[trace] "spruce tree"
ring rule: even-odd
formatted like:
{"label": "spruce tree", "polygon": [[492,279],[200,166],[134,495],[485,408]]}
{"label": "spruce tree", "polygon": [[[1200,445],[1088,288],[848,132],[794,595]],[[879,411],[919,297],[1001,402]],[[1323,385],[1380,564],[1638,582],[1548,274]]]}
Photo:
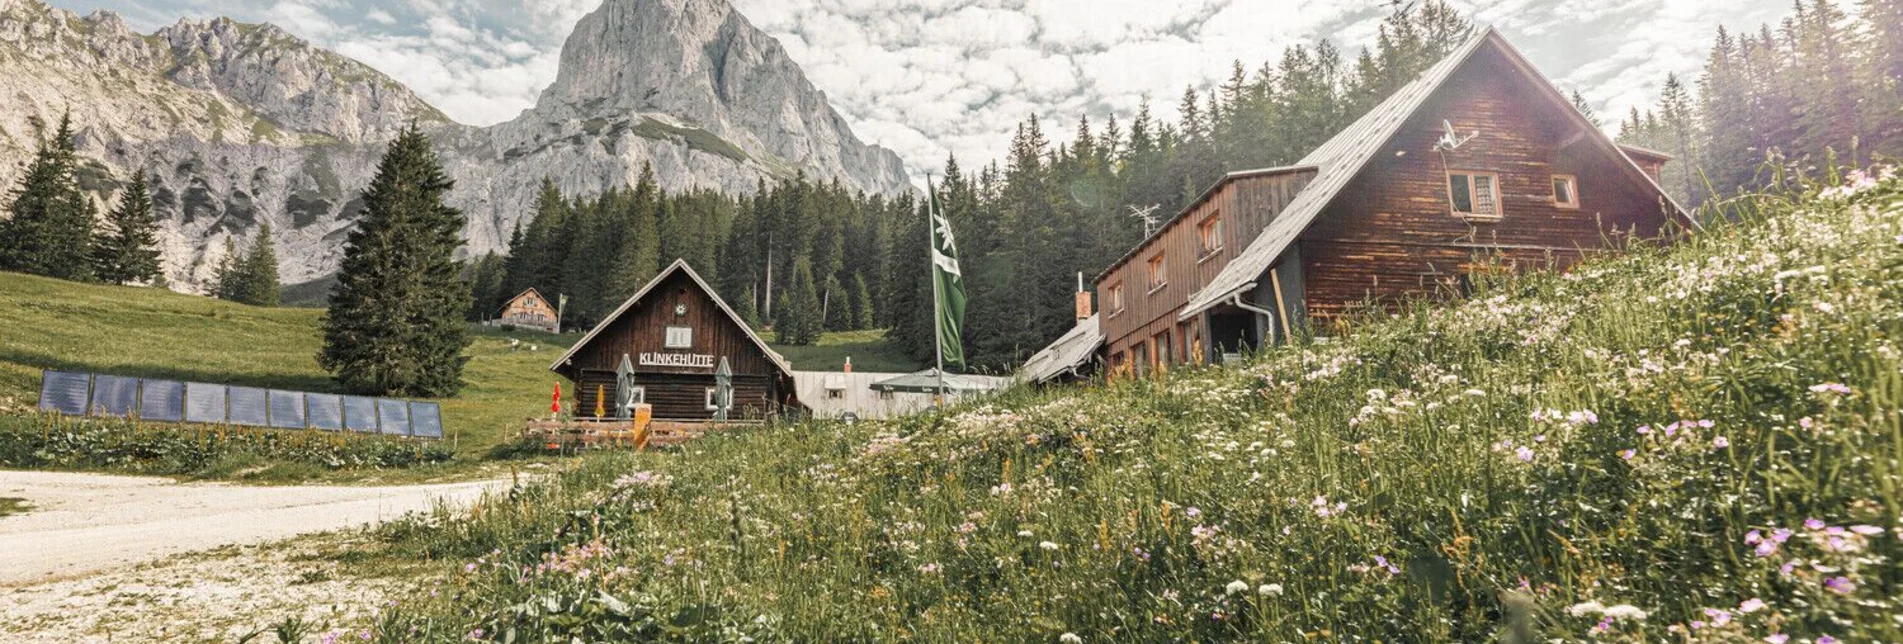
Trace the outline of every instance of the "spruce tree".
{"label": "spruce tree", "polygon": [[238,283],[233,299],[239,302],[255,306],[276,306],[280,303],[281,293],[278,263],[270,224],[264,223],[260,228],[250,250],[238,264]]}
{"label": "spruce tree", "polygon": [[145,172],[141,170],[135,173],[132,183],[121,193],[119,204],[106,216],[105,229],[94,243],[95,273],[101,281],[113,284],[140,283],[156,284],[161,276],[160,254],[157,245],[157,224]]}
{"label": "spruce tree", "polygon": [[793,274],[775,327],[777,343],[800,346],[809,346],[817,343],[821,336],[824,322],[810,258],[802,257],[795,261]]}
{"label": "spruce tree", "polygon": [[210,289],[210,296],[226,300],[236,300],[243,280],[239,267],[240,260],[233,238],[226,236],[223,253],[214,273]]}
{"label": "spruce tree", "polygon": [[350,234],[338,278],[323,322],[325,345],[317,359],[349,391],[362,394],[444,397],[456,394],[463,387],[464,350],[470,342],[463,318],[470,296],[454,257],[466,219],[463,213],[442,203],[454,183],[445,173],[427,137],[413,125],[390,143],[374,178],[362,195],[363,207],[357,229]]}
{"label": "spruce tree", "polygon": [[81,191],[76,180],[77,159],[71,122],[69,115],[62,119],[55,135],[50,141],[43,141],[33,161],[24,174],[9,206],[10,218],[0,224],[0,269],[74,280],[92,279],[95,206]]}

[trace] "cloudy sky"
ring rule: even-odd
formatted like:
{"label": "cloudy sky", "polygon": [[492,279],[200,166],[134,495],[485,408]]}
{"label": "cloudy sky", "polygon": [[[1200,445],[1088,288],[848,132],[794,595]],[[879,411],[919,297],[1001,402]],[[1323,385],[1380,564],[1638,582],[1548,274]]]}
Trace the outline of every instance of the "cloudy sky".
{"label": "cloudy sky", "polygon": [[[1254,70],[1290,45],[1330,38],[1351,51],[1369,41],[1392,0],[732,0],[757,25],[778,38],[864,139],[897,150],[918,172],[937,170],[950,152],[971,164],[1001,157],[1016,124],[1033,113],[1048,121],[1055,140],[1067,140],[1079,116],[1129,118],[1147,93],[1159,115],[1171,116],[1184,86],[1211,87],[1227,75],[1234,59]],[[509,120],[531,104],[555,75],[561,46],[574,23],[603,0],[51,0],[53,4],[82,13],[101,8],[119,12],[147,32],[185,17],[229,16],[245,22],[269,22],[379,68],[462,122],[481,125]],[[1670,71],[1695,77],[1717,26],[1749,29],[1784,17],[1788,0],[1451,0],[1479,23],[1496,25],[1562,88],[1581,90],[1602,114],[1618,115],[1654,100],[1659,83]]]}

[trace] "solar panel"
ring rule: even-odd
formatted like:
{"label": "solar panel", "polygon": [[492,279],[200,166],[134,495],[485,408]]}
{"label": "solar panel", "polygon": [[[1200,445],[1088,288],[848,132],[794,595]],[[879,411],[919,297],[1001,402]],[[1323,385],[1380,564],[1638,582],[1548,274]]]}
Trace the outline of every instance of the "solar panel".
{"label": "solar panel", "polygon": [[94,377],[94,382],[89,413],[93,415],[122,418],[132,417],[137,409],[139,389],[139,379],[106,375],[99,375]]}
{"label": "solar panel", "polygon": [[244,387],[230,387],[228,393],[229,414],[228,419],[231,424],[258,427],[269,427],[268,404],[268,391],[264,389]]}
{"label": "solar panel", "polygon": [[424,438],[439,439],[444,436],[440,408],[438,403],[413,402],[409,404],[413,436]]}
{"label": "solar panel", "polygon": [[43,371],[43,379],[39,405],[41,411],[55,412],[68,415],[84,415],[87,411],[91,380],[89,374],[54,371]]}
{"label": "solar panel", "polygon": [[407,402],[396,400],[381,399],[376,402],[381,425],[381,433],[388,435],[406,436],[410,435],[410,424]]}
{"label": "solar panel", "polygon": [[346,397],[343,402],[345,427],[351,431],[374,433],[378,431],[377,405],[375,399],[358,397]]}
{"label": "solar panel", "polygon": [[227,418],[226,394],[228,389],[223,386],[198,383],[186,383],[185,420],[192,423],[200,423],[221,424],[226,422]]}
{"label": "solar panel", "polygon": [[179,422],[184,420],[184,402],[185,386],[183,382],[146,380],[142,382],[141,402],[139,408],[140,418],[150,421],[167,422]]}
{"label": "solar panel", "polygon": [[330,431],[340,431],[344,429],[344,419],[343,398],[337,395],[315,394],[306,394],[308,427],[315,429]]}
{"label": "solar panel", "polygon": [[273,390],[269,392],[270,426],[275,428],[292,429],[301,429],[307,427],[305,403],[305,393]]}

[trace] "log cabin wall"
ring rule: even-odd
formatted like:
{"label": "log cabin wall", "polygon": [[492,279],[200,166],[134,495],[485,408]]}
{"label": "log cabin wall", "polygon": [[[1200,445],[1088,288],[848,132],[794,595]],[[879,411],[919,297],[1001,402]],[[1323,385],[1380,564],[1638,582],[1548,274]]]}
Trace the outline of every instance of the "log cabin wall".
{"label": "log cabin wall", "polygon": [[[648,291],[642,300],[603,329],[562,368],[561,374],[577,384],[577,416],[591,416],[596,407],[597,393],[601,395],[608,414],[612,415],[616,392],[615,372],[625,353],[634,363],[636,384],[643,387],[647,403],[655,405],[655,418],[674,420],[708,420],[714,412],[705,408],[705,390],[714,387],[714,367],[671,367],[640,364],[641,353],[711,355],[715,366],[725,356],[734,372],[735,399],[731,417],[737,419],[761,419],[778,410],[791,386],[778,367],[685,271],[677,271]],[[665,349],[667,327],[692,328],[692,346],[688,349]],[[677,315],[676,308],[685,305],[685,313]]]}
{"label": "log cabin wall", "polygon": [[[1228,263],[1245,250],[1316,174],[1313,170],[1296,169],[1223,180],[1210,194],[1166,224],[1158,233],[1097,280],[1098,305],[1103,308],[1101,325],[1113,365],[1129,364],[1131,349],[1143,344],[1145,363],[1154,355],[1157,339],[1168,339],[1171,357],[1181,362],[1200,327],[1195,323],[1178,323],[1176,318],[1191,296],[1215,278]],[[1214,214],[1221,223],[1221,247],[1205,254],[1201,247],[1200,226]],[[1159,253],[1163,253],[1167,283],[1153,291],[1149,288],[1149,261]],[[1117,309],[1109,290],[1120,283],[1123,287],[1122,307]]]}
{"label": "log cabin wall", "polygon": [[[1616,245],[1631,233],[1640,238],[1655,238],[1670,217],[1657,192],[1619,165],[1625,162],[1586,140],[1561,111],[1496,53],[1461,69],[1397,134],[1299,240],[1307,295],[1306,307],[1313,324],[1323,328],[1363,302],[1391,302],[1451,289],[1480,264],[1495,263],[1518,268],[1566,268],[1590,252]],[[1498,174],[1501,217],[1497,222],[1471,221],[1453,215],[1448,186],[1448,171]],[[1556,205],[1551,184],[1556,174],[1577,177],[1578,208]],[[1463,137],[1477,131],[1480,135],[1443,157],[1434,147],[1444,134],[1444,119]]]}

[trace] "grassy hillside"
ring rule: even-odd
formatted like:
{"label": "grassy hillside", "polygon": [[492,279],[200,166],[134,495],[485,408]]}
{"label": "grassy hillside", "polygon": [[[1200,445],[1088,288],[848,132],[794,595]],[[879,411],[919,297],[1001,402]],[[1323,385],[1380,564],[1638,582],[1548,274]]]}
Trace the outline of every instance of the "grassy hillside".
{"label": "grassy hillside", "polygon": [[[333,393],[338,389],[314,359],[321,345],[320,310],[253,307],[159,290],[79,284],[10,273],[0,275],[0,389],[0,410],[26,411],[37,404],[40,371],[47,368]],[[457,398],[442,401],[447,430],[458,434],[459,451],[468,458],[478,457],[500,442],[507,432],[520,429],[521,420],[544,409],[555,379],[545,369],[562,348],[553,335],[484,333],[477,334],[466,373],[467,386]]]}
{"label": "grassy hillside", "polygon": [[[773,349],[785,356],[797,371],[837,371],[842,369],[846,359],[851,358],[855,371],[879,373],[909,373],[923,369],[928,365],[921,365],[885,341],[885,331],[864,331],[828,333],[814,346],[771,345]],[[771,332],[761,332],[762,337],[771,342],[773,338]]]}
{"label": "grassy hillside", "polygon": [[488,500],[476,518],[424,517],[383,528],[386,556],[432,558],[455,568],[425,597],[390,612],[374,628],[395,641],[739,641],[1439,641],[1802,642],[1903,640],[1903,417],[1903,181],[1790,204],[1771,198],[1673,250],[1642,248],[1571,272],[1489,282],[1470,301],[1367,323],[1339,342],[1273,349],[1243,368],[1179,370],[1165,378],[1043,393],[1019,391],[946,413],[885,424],[785,426],[703,440],[682,453],[594,458],[551,483]]}

